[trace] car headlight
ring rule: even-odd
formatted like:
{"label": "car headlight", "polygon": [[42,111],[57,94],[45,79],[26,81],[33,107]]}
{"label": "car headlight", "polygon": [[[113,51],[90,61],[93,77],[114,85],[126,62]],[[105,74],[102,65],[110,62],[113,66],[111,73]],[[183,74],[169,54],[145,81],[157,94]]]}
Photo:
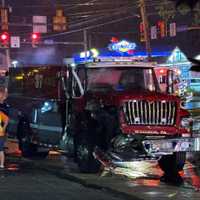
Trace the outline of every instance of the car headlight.
{"label": "car headlight", "polygon": [[192,119],[190,118],[182,118],[181,121],[181,127],[185,128],[189,128],[192,124]]}
{"label": "car headlight", "polygon": [[49,111],[53,109],[53,103],[51,102],[46,101],[46,103],[45,101],[41,108],[41,113],[44,113]]}

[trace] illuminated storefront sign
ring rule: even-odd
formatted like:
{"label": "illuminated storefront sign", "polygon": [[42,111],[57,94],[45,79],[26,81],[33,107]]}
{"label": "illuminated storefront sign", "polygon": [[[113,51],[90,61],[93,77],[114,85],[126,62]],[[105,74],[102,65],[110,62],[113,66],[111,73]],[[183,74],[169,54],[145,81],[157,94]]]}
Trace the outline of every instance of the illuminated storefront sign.
{"label": "illuminated storefront sign", "polygon": [[124,53],[127,52],[132,51],[130,50],[135,50],[136,46],[136,45],[135,43],[131,43],[125,40],[120,41],[115,43],[111,43],[108,47],[110,50]]}
{"label": "illuminated storefront sign", "polygon": [[170,56],[168,58],[167,63],[173,63],[171,64],[178,63],[188,62],[188,60],[185,54],[177,47],[172,51],[172,52]]}

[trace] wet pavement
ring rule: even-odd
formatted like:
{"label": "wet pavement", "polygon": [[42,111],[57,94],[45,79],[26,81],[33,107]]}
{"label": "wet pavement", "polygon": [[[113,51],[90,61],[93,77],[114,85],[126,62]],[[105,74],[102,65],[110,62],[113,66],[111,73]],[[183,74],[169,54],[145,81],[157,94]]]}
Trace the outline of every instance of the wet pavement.
{"label": "wet pavement", "polygon": [[130,168],[116,168],[112,171],[108,170],[104,170],[101,174],[90,175],[81,174],[75,171],[73,161],[70,168],[70,161],[66,160],[64,165],[65,169],[64,168],[65,173],[66,173],[84,181],[85,181],[86,185],[93,185],[101,187],[113,192],[119,192],[131,197],[136,197],[142,199],[189,199],[200,199],[200,168],[188,161],[181,175],[183,179],[183,184],[179,185],[173,184],[167,184],[160,181],[160,177],[162,176],[162,172],[158,166],[156,162],[140,162],[132,163],[132,166],[127,166]]}
{"label": "wet pavement", "polygon": [[6,166],[5,170],[0,170],[0,199],[5,200],[58,200],[80,200],[78,199],[87,200],[108,200],[106,199],[115,200],[121,200],[126,199],[119,195],[111,194],[105,191],[98,190],[93,188],[87,188],[80,184],[73,182],[50,173],[36,167],[33,163],[16,156],[7,155]]}
{"label": "wet pavement", "polygon": [[[106,191],[111,194],[123,196],[121,199],[142,199],[146,200],[152,199],[156,200],[165,199],[186,199],[195,200],[200,199],[200,167],[199,163],[192,163],[188,161],[187,162],[184,169],[181,173],[184,182],[180,185],[174,184],[168,184],[160,181],[160,177],[162,176],[162,172],[155,161],[147,162],[142,162],[126,163],[125,168],[119,167],[112,170],[106,168],[97,174],[85,174],[79,173],[77,166],[72,160],[63,156],[57,152],[51,152],[47,159],[43,160],[39,160],[36,158],[32,160],[22,158],[20,154],[16,155],[11,154],[7,155],[6,169],[3,173],[3,176],[18,175],[25,173],[28,169],[29,173],[33,172],[37,174],[37,172],[42,171],[60,178],[75,182],[87,187],[94,189],[98,189],[101,191]],[[2,172],[0,172],[0,176],[2,176]]]}

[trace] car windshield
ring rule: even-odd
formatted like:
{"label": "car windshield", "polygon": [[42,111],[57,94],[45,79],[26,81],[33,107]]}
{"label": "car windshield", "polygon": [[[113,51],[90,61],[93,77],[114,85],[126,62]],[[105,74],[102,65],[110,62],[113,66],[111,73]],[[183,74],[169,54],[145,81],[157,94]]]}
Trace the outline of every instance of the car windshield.
{"label": "car windshield", "polygon": [[153,91],[160,91],[152,69],[150,68],[146,68],[136,67],[132,68],[128,67],[125,67],[121,66],[123,67],[98,68],[94,68],[88,69],[88,86],[87,88],[90,92],[90,90],[94,91],[105,91],[109,90],[122,91],[126,90],[128,91],[132,90]]}

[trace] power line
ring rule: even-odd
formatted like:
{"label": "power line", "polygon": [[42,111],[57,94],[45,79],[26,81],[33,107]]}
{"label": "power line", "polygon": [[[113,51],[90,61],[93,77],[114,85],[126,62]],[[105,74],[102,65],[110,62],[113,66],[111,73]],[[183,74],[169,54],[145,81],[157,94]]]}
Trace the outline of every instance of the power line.
{"label": "power line", "polygon": [[108,21],[110,22],[101,23],[97,25],[88,26],[86,27],[74,30],[60,33],[46,36],[42,37],[45,39],[45,38],[49,38],[61,36],[70,34],[74,33],[81,32],[84,30],[88,30],[99,27],[114,23],[124,20],[136,17],[138,17],[138,15],[129,15],[131,16],[126,16],[126,17],[114,20]]}
{"label": "power line", "polygon": [[96,18],[86,21],[79,23],[74,24],[73,26],[73,24],[69,27],[73,27],[71,28],[75,27],[90,23],[98,21],[106,18],[115,16],[116,15],[120,15],[127,12],[127,10],[123,10],[123,8],[121,11],[115,12],[111,14],[109,14],[103,15],[97,18]]}
{"label": "power line", "polygon": [[66,16],[70,16],[68,17],[72,16],[83,15],[87,14],[92,16],[93,14],[97,14],[101,13],[99,14],[104,14],[108,12],[110,13],[110,12],[123,10],[125,9],[129,10],[127,9],[131,9],[134,7],[130,6],[126,6],[118,8],[106,9],[99,10],[89,11],[79,12],[71,14],[70,13]]}
{"label": "power line", "polygon": [[42,5],[32,5],[34,4],[28,5],[23,5],[19,6],[13,5],[9,5],[11,8],[16,9],[27,9],[48,8],[58,8],[71,9],[83,7],[89,7],[87,8],[95,7],[96,10],[99,6],[103,7],[108,6],[112,7],[111,6],[119,7],[119,5],[122,6],[128,6],[136,4],[134,3],[126,3],[119,1],[121,2],[114,2],[116,3],[108,2],[96,2],[97,0],[94,1],[90,1],[93,3],[87,3],[71,4],[66,4],[48,5],[50,4]]}
{"label": "power line", "polygon": [[[74,28],[79,26],[83,26],[83,25],[96,22],[100,20],[105,20],[106,18],[113,17],[119,15],[125,14],[125,13],[129,12],[129,10],[133,8],[130,7],[122,7],[124,8],[109,10],[110,11],[109,14],[100,14],[93,16],[94,18],[86,20],[82,20],[78,22],[70,24],[69,23],[69,28]],[[24,26],[32,28],[33,24],[32,23],[28,23],[24,22],[26,23],[20,22],[22,23],[9,23],[9,26],[23,27]],[[48,26],[52,26],[52,23],[51,23],[49,24],[48,25]]]}

